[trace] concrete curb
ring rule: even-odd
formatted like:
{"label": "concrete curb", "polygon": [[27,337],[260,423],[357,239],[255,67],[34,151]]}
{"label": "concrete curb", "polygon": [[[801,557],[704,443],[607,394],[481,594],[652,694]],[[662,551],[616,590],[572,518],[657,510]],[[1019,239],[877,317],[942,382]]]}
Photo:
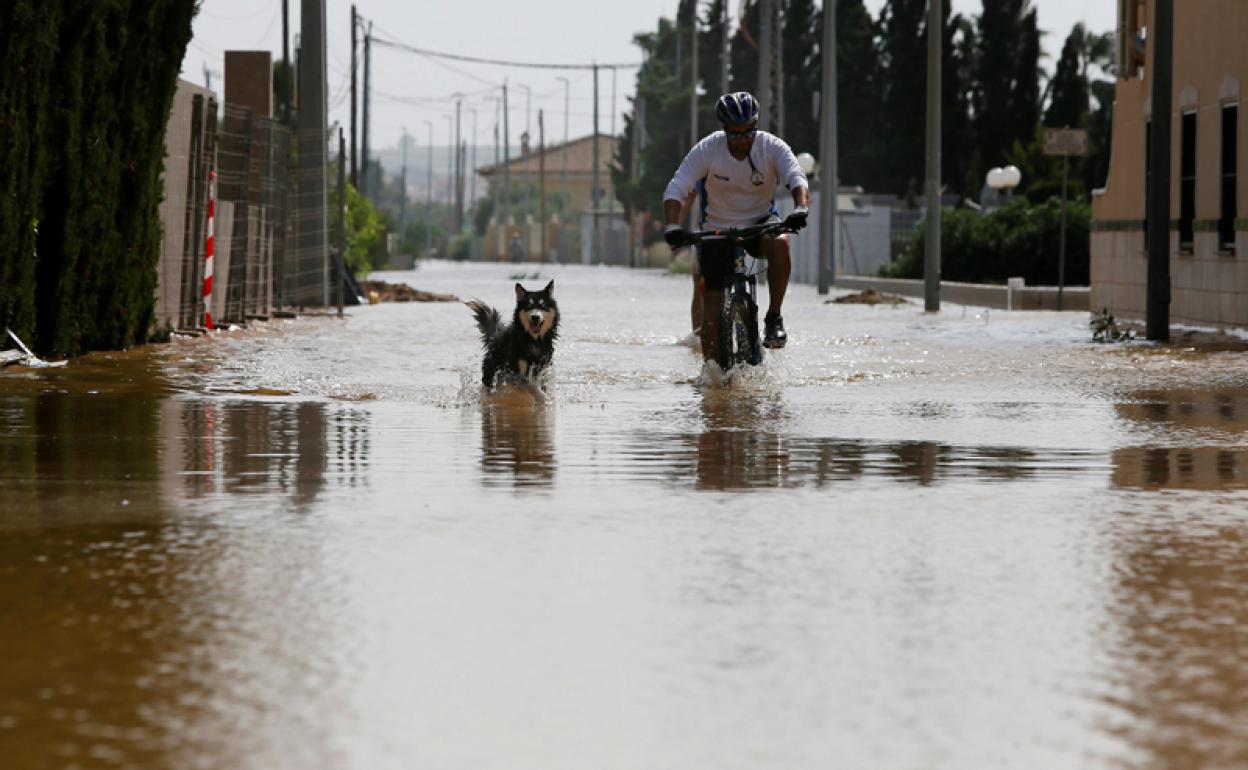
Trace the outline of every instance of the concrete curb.
{"label": "concrete curb", "polygon": [[[1034,310],[1057,310],[1058,287],[1048,286],[1026,286],[1021,284],[1021,279],[1012,279],[1015,283],[1009,286],[941,281],[941,301],[946,302],[999,309]],[[883,292],[918,298],[924,297],[924,281],[912,279],[889,279],[876,277],[844,275],[834,281],[835,287],[860,291],[870,288]],[[1062,289],[1062,310],[1088,311],[1090,288],[1086,286],[1067,287]]]}

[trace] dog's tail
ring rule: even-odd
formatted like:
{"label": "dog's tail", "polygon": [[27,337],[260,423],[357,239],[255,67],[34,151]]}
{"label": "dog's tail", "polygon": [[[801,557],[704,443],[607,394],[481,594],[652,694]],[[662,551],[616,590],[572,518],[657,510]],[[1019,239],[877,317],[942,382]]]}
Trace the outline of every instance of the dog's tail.
{"label": "dog's tail", "polygon": [[473,300],[465,303],[472,311],[484,343],[488,345],[490,341],[497,334],[501,321],[499,313],[493,308],[478,300]]}

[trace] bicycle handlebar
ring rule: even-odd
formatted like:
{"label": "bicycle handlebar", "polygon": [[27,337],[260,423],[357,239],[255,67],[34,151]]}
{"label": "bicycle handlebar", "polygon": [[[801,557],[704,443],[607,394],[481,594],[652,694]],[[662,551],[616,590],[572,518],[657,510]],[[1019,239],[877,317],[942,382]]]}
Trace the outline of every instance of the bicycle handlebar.
{"label": "bicycle handlebar", "polygon": [[744,240],[758,236],[788,234],[798,232],[796,228],[787,226],[784,221],[775,221],[738,228],[728,228],[693,232],[687,233],[687,244],[698,244],[706,240],[719,239]]}

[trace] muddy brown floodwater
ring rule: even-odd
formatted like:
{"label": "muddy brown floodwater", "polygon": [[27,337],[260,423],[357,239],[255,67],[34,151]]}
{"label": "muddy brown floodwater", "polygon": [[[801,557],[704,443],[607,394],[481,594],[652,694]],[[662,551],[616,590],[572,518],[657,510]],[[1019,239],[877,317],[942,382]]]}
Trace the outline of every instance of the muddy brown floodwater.
{"label": "muddy brown floodwater", "polygon": [[[702,385],[699,358],[686,344],[689,279],[651,271],[527,265],[522,279],[532,288],[554,277],[564,316],[547,398],[479,391],[479,341],[463,304],[388,304],[350,309],[345,319],[303,318],[122,353],[85,356],[65,368],[0,372],[0,757],[6,770],[126,768],[507,768],[916,768],[1248,768],[1248,353],[1132,343],[1094,346],[1084,313],[1009,313],[950,305],[930,316],[917,305],[829,305],[809,287],[793,286],[785,311],[791,344],[725,388]],[[377,278],[511,308],[515,266],[435,263]]]}

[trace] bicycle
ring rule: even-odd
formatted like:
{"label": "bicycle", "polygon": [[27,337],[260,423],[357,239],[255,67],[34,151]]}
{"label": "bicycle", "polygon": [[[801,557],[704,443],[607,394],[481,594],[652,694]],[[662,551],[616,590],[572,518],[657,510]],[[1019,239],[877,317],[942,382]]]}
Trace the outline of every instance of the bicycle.
{"label": "bicycle", "polygon": [[734,257],[734,274],[731,285],[724,290],[724,301],[721,309],[716,360],[724,374],[738,364],[761,365],[763,356],[758,324],[757,283],[756,276],[766,270],[767,258],[750,256],[743,246],[743,242],[752,238],[779,235],[798,232],[781,221],[772,221],[747,227],[700,231],[687,234],[687,242],[691,245],[699,245],[708,240],[729,239],[735,242]]}

